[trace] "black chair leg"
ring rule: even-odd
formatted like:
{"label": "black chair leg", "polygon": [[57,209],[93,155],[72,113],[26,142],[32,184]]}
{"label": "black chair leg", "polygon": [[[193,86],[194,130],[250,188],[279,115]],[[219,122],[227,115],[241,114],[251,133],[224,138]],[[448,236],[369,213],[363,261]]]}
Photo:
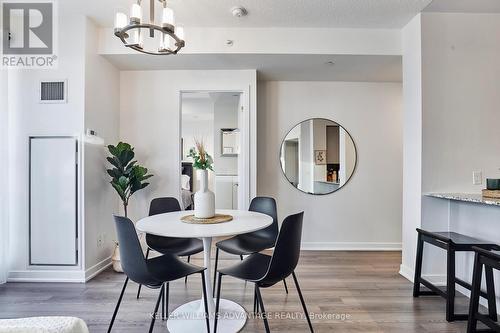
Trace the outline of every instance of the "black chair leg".
{"label": "black chair leg", "polygon": [[149,333],[152,333],[153,331],[155,320],[157,315],[160,302],[160,300],[164,298],[164,289],[165,285],[163,283],[155,306],[155,308],[152,316],[152,320],[150,326]]}
{"label": "black chair leg", "polygon": [[[191,258],[190,254],[187,259],[187,262],[190,263],[190,256]],[[185,279],[185,283],[187,283],[187,280],[188,276],[186,276]]]}
{"label": "black chair leg", "polygon": [[207,333],[210,333],[210,324],[208,307],[207,294],[206,290],[206,286],[205,271],[202,271],[201,273],[202,279],[202,283],[203,295],[205,314],[205,318],[207,329]]}
{"label": "black chair leg", "polygon": [[421,234],[420,233],[418,234],[417,247],[416,260],[415,269],[414,282],[413,293],[413,297],[419,297],[420,293],[420,283],[422,266],[423,254],[423,250],[424,242],[423,242]]}
{"label": "black chair leg", "polygon": [[[165,318],[165,300],[164,293],[161,299],[161,320],[164,320]],[[165,291],[165,287],[164,289],[165,284],[164,282],[162,290],[163,294]]]}
{"label": "black chair leg", "polygon": [[125,281],[120,295],[116,306],[107,332],[110,333],[116,316],[124,294],[129,278],[127,277]]}
{"label": "black chair leg", "polygon": [[216,248],[216,252],[214,268],[213,286],[213,295],[211,296],[215,297],[216,284],[217,278],[216,280],[217,274],[218,259],[219,253],[219,248]]}
{"label": "black chair leg", "polygon": [[479,254],[476,252],[475,256],[473,272],[472,285],[471,296],[470,300],[468,322],[467,329],[467,333],[472,333],[476,332],[477,326],[477,322],[476,313],[478,312],[479,306],[480,293],[482,273],[482,264],[480,263]]}
{"label": "black chair leg", "polygon": [[162,303],[164,307],[162,316],[162,320],[168,320],[169,314],[169,282],[167,282],[166,285],[164,292],[163,302]]}
{"label": "black chair leg", "polygon": [[493,271],[492,267],[485,266],[485,273],[487,290],[488,306],[488,310],[490,319],[494,321],[497,321],[497,314],[496,301],[494,284]]}
{"label": "black chair leg", "polygon": [[446,301],[446,321],[450,322],[455,320],[454,304],[455,302],[455,251],[453,248],[448,248],[447,255],[447,283],[446,292],[447,296]]}
{"label": "black chair leg", "polygon": [[[135,298],[139,299],[142,285],[140,283],[139,285],[137,295],[137,297]],[[144,258],[148,259],[149,254],[150,250],[148,247],[146,254],[146,257]]]}
{"label": "black chair leg", "polygon": [[314,331],[313,328],[308,311],[302,294],[295,272],[292,272],[292,275],[301,301],[304,312],[305,317],[306,315],[307,320],[311,333],[315,332]]}
{"label": "black chair leg", "polygon": [[283,281],[286,293],[286,294],[290,293],[288,291],[286,280],[287,279],[283,279]]}
{"label": "black chair leg", "polygon": [[217,324],[219,313],[220,298],[221,290],[221,284],[222,274],[218,272],[218,276],[217,291],[216,304],[214,320],[214,333],[218,332],[217,331]]}
{"label": "black chair leg", "polygon": [[257,297],[255,287],[254,290],[254,300],[253,309],[253,313],[256,314],[258,310],[257,303]]}
{"label": "black chair leg", "polygon": [[243,255],[240,255],[240,261],[243,261]]}
{"label": "black chair leg", "polygon": [[256,293],[258,301],[260,305],[260,309],[262,310],[262,314],[265,328],[266,329],[266,333],[269,333],[270,331],[269,325],[268,323],[267,316],[264,305],[260,290],[256,283]]}

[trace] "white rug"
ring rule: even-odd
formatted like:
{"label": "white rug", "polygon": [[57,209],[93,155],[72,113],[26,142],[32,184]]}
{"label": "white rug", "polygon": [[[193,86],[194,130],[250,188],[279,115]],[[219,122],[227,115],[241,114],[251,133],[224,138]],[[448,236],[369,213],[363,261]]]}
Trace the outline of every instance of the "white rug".
{"label": "white rug", "polygon": [[87,326],[83,320],[73,317],[55,317],[35,317],[15,319],[4,319],[0,320],[0,333],[89,333]]}

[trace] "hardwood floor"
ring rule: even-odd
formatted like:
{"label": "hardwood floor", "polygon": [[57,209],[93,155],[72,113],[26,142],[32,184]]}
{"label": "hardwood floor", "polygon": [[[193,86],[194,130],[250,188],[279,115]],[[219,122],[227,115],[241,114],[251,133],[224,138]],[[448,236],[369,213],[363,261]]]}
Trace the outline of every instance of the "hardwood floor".
{"label": "hardwood floor", "polygon": [[[465,322],[450,323],[445,322],[445,301],[438,297],[421,297],[416,299],[412,298],[412,284],[398,274],[401,257],[400,252],[319,252],[303,251],[296,273],[310,312],[330,317],[321,319],[313,318],[313,324],[316,332],[444,332],[465,332]],[[45,315],[63,315],[80,317],[86,321],[91,332],[105,332],[124,281],[124,275],[107,270],[86,284],[48,283],[10,283],[0,286],[0,318],[8,318]],[[293,319],[270,319],[271,332],[309,332],[305,318],[293,318],[302,310],[292,277],[287,280],[290,294],[286,296],[282,283],[261,291],[267,312],[286,314]],[[141,299],[136,300],[137,284],[129,283],[113,332],[146,332],[149,324],[149,316],[157,296],[157,291],[143,288]],[[190,277],[186,286],[182,280],[170,285],[170,311],[187,301],[197,299],[201,294],[200,277]],[[222,287],[222,296],[240,303],[250,312],[253,307],[253,285],[226,277]],[[242,332],[264,332],[264,326],[260,319],[249,319]],[[458,312],[465,312],[468,305],[466,297],[457,297],[457,308]],[[220,260],[220,267],[237,262],[239,258],[226,256]],[[166,332],[166,322],[157,321],[154,332]],[[202,264],[200,255],[191,260],[196,264]]]}

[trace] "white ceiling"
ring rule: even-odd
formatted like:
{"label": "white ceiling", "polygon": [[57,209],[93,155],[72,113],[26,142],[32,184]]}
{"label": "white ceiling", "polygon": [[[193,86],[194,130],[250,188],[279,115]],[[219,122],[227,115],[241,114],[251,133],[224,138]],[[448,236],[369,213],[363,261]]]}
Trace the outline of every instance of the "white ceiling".
{"label": "white ceiling", "polygon": [[[177,22],[185,26],[200,27],[300,27],[345,28],[401,28],[413,17],[427,6],[433,0],[168,0],[169,5],[175,10]],[[112,27],[114,15],[118,10],[128,12],[133,0],[64,0],[59,2],[68,9],[88,15],[100,25],[106,27]],[[236,18],[231,15],[230,9],[239,5],[244,6],[248,11],[248,16],[241,18]],[[144,0],[145,4],[150,1]]]}
{"label": "white ceiling", "polygon": [[425,10],[425,12],[451,12],[474,13],[500,13],[500,0],[434,0]]}
{"label": "white ceiling", "polygon": [[[305,81],[349,81],[372,82],[402,82],[402,60],[400,56],[322,55],[302,55],[280,54],[275,55],[253,54],[180,54],[173,56],[159,56],[155,57],[139,54],[129,54],[125,55],[105,55],[106,58],[121,70],[225,70],[258,69],[258,80]],[[334,61],[334,65],[325,64],[329,61]]]}

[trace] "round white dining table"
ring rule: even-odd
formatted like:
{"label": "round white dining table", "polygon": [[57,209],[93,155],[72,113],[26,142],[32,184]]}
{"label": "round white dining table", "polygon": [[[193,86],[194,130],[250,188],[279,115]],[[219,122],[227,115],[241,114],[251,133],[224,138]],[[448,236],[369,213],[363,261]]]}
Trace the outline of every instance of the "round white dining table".
{"label": "round white dining table", "polygon": [[[180,211],[149,216],[138,221],[136,227],[138,231],[159,236],[187,238],[198,238],[203,239],[205,276],[209,313],[211,320],[211,331],[213,331],[213,322],[215,310],[215,303],[212,296],[211,251],[213,237],[229,236],[247,233],[262,229],[272,224],[273,220],[270,216],[256,212],[237,210],[217,210],[216,213],[232,215],[233,220],[227,222],[215,224],[193,224],[182,222],[181,217],[194,213],[191,211]],[[180,306],[169,315],[167,326],[170,332],[206,332],[203,295],[201,299],[189,302]],[[240,331],[246,323],[247,315],[243,307],[237,303],[226,299],[221,299],[219,307],[218,332],[233,333]]]}

